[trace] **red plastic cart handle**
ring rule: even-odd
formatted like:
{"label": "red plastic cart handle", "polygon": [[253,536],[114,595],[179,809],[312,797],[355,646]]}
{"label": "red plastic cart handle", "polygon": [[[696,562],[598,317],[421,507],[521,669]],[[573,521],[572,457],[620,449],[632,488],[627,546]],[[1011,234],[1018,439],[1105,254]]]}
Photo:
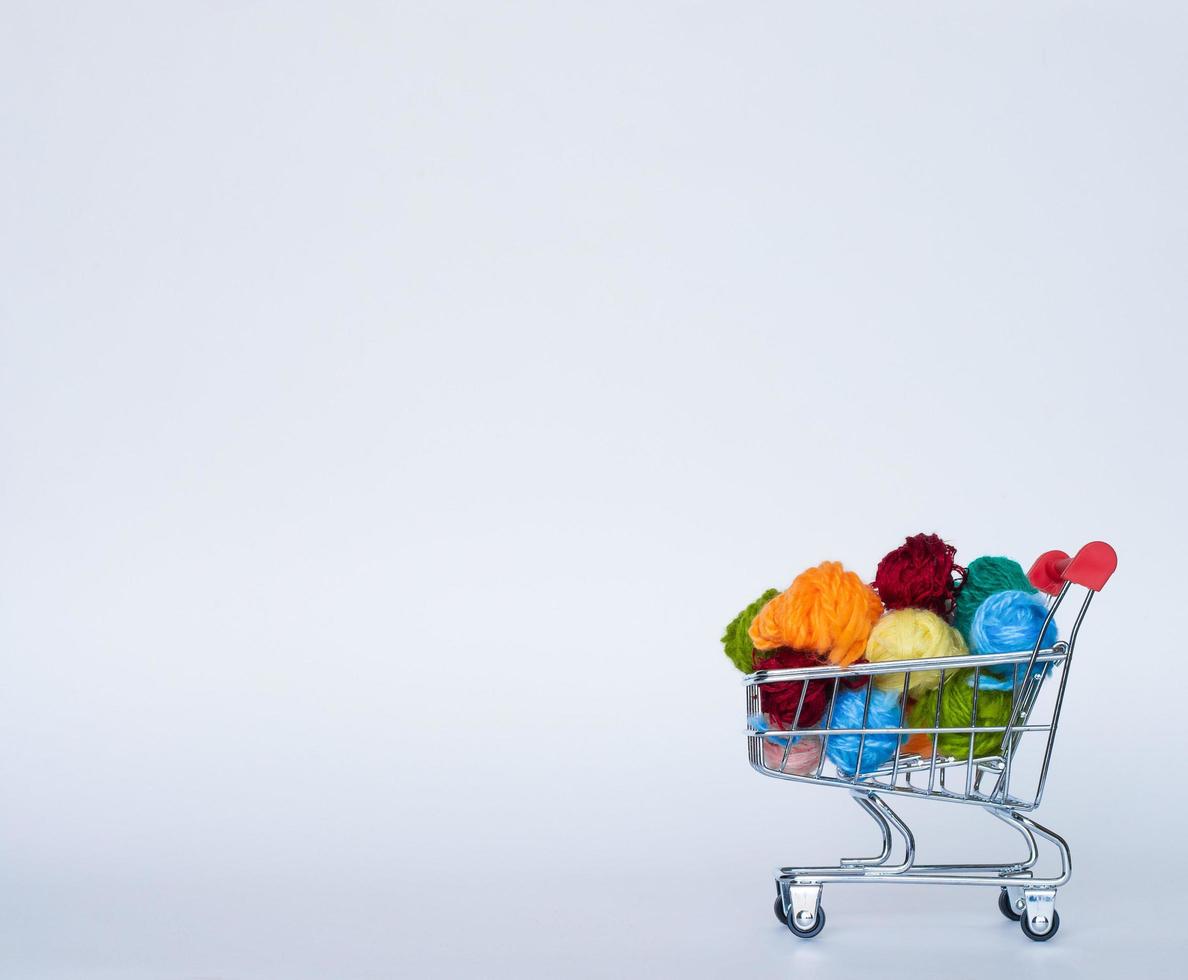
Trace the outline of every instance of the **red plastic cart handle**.
{"label": "red plastic cart handle", "polygon": [[1113,548],[1105,542],[1095,541],[1084,545],[1072,559],[1065,552],[1057,550],[1046,552],[1037,559],[1028,573],[1029,580],[1038,589],[1055,596],[1067,581],[1095,591],[1101,591],[1117,567],[1117,557]]}

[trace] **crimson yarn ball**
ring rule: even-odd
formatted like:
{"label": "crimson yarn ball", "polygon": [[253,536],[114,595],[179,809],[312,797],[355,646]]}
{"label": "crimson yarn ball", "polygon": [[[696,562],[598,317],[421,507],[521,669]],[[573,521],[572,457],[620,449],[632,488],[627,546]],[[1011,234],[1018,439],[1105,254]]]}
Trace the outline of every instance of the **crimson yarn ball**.
{"label": "crimson yarn ball", "polygon": [[[956,548],[935,535],[922,533],[906,538],[905,543],[887,554],[879,563],[873,585],[887,610],[914,608],[932,611],[948,622],[952,619],[956,596],[965,575],[965,569],[954,563]],[[960,576],[960,581],[954,580],[954,571]]]}
{"label": "crimson yarn ball", "polygon": [[[852,690],[860,689],[870,682],[870,675],[857,675],[855,676],[841,676],[840,681],[841,687]],[[868,664],[869,662],[865,656],[850,666],[856,667]]]}
{"label": "crimson yarn ball", "polygon": [[[808,684],[796,728],[812,728],[824,716],[832,690],[832,680],[790,681],[760,685],[760,710],[768,715],[773,729],[792,730],[803,687]],[[821,666],[823,661],[818,654],[787,647],[782,647],[766,651],[754,650],[754,670],[777,670]]]}

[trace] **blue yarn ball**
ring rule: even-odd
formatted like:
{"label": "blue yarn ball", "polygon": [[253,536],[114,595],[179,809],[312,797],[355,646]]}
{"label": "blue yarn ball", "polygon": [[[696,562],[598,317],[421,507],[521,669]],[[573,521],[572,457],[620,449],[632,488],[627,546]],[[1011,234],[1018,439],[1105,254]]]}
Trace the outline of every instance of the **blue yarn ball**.
{"label": "blue yarn ball", "polygon": [[[748,722],[751,728],[757,732],[766,732],[774,728],[766,714],[755,714],[748,716]],[[763,740],[780,746],[795,745],[801,741],[801,736],[797,735],[791,737],[770,735]]]}
{"label": "blue yarn ball", "polygon": [[[899,692],[869,686],[858,689],[840,688],[834,701],[829,731],[840,729],[902,727]],[[861,773],[867,773],[878,769],[892,758],[901,736],[894,734],[882,735],[868,733],[862,746]],[[856,772],[861,735],[829,735],[827,739],[826,754],[842,774],[849,776]],[[871,698],[866,726],[862,724],[868,690]]]}
{"label": "blue yarn ball", "polygon": [[[1048,616],[1048,610],[1044,600],[1035,594],[1017,590],[1008,590],[992,594],[983,601],[974,615],[970,630],[970,647],[973,654],[1006,653],[1033,649]],[[982,669],[980,673],[980,686],[984,688],[1005,690],[1022,681],[1025,667],[1021,665],[1014,668],[1014,681],[1009,664]],[[1050,648],[1059,639],[1056,624],[1052,620],[1044,632],[1040,648]],[[1049,663],[1047,673],[1052,669]]]}

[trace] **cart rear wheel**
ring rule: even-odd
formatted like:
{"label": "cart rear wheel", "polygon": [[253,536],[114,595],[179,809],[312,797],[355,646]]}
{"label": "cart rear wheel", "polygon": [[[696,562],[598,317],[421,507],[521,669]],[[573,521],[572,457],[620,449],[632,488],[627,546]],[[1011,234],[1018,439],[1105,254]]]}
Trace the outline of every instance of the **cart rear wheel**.
{"label": "cart rear wheel", "polygon": [[998,902],[998,906],[1002,914],[1009,919],[1013,921],[1020,921],[1021,915],[1014,907],[1006,888],[1001,888]]}
{"label": "cart rear wheel", "polygon": [[823,930],[826,919],[824,909],[818,905],[815,917],[811,925],[806,928],[802,928],[796,924],[795,913],[790,911],[786,920],[787,928],[800,939],[810,939],[816,936]]}
{"label": "cart rear wheel", "polygon": [[1032,931],[1029,919],[1029,916],[1024,915],[1020,919],[1020,923],[1023,933],[1031,940],[1038,942],[1043,942],[1048,940],[1055,936],[1059,928],[1060,922],[1060,918],[1058,912],[1052,909],[1052,919],[1050,928],[1045,933],[1037,933]]}

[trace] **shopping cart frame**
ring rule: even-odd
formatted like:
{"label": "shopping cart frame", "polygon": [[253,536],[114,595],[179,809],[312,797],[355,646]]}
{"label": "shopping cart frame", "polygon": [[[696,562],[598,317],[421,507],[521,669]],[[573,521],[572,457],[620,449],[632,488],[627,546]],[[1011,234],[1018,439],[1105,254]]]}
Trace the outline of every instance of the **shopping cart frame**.
{"label": "shopping cart frame", "polygon": [[[826,924],[820,897],[825,884],[867,882],[1000,887],[999,908],[1006,917],[1019,921],[1025,936],[1036,941],[1050,940],[1060,928],[1055,896],[1071,877],[1071,852],[1063,837],[1027,816],[1042,801],[1076,642],[1089,605],[1116,568],[1116,555],[1108,543],[1092,541],[1071,558],[1058,550],[1041,555],[1028,574],[1032,583],[1049,597],[1047,618],[1039,634],[1042,638],[1075,585],[1086,590],[1066,642],[1010,653],[762,671],[744,677],[746,689],[748,758],[753,768],[765,776],[845,789],[879,828],[883,846],[877,856],[842,858],[836,866],[780,867],[776,874],[775,916],[800,938],[813,938]],[[1028,853],[1020,859],[1002,863],[917,864],[916,843],[910,827],[883,798],[939,800],[980,807],[1021,834]],[[905,725],[910,675],[920,671],[938,671],[941,686],[954,671],[972,672],[973,702],[968,727],[941,727],[939,698],[932,725]],[[983,672],[995,667],[1012,672],[1011,711],[1006,725],[978,725],[977,701]],[[763,686],[800,681],[800,699],[790,728],[758,727]],[[903,674],[899,726],[868,727],[871,692],[879,675]],[[866,699],[862,727],[832,728],[833,707],[840,683],[859,684],[865,681]],[[799,722],[810,680],[832,682],[832,696],[822,728],[800,727]],[[841,736],[859,738],[855,773],[825,774],[827,740]],[[811,773],[785,772],[791,740],[807,737],[823,739],[819,760]],[[867,735],[897,735],[893,758],[872,771],[861,770]],[[1020,787],[1014,763],[1026,738],[1028,746],[1042,737],[1044,747],[1037,774]],[[1040,876],[1035,871],[1041,853],[1039,839],[1051,844],[1059,858],[1059,874]],[[938,736],[969,735],[969,753],[961,757],[941,755]],[[931,736],[931,756],[904,755],[901,742],[915,733]],[[1054,703],[1038,719],[1033,716],[1041,690],[1059,674]],[[997,753],[975,755],[975,738],[992,733],[1001,735]],[[779,740],[785,743],[780,763],[773,767],[763,748]],[[893,832],[903,841],[902,858],[892,863]]]}

